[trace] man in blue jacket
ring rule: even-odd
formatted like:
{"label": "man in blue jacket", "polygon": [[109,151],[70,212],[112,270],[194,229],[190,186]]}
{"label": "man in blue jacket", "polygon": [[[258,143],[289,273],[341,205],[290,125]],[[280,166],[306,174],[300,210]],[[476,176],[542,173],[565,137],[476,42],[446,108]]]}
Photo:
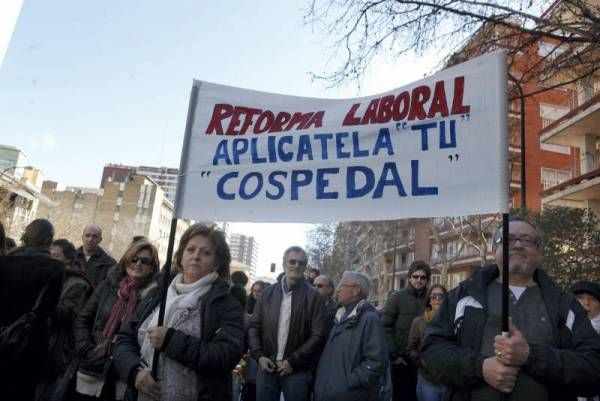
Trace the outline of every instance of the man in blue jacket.
{"label": "man in blue jacket", "polygon": [[547,401],[560,400],[575,400],[577,394],[597,394],[600,383],[600,337],[594,332],[585,313],[573,295],[558,288],[541,267],[541,235],[536,225],[517,217],[512,217],[509,226],[509,311],[511,319],[510,337],[501,336],[501,278],[499,266],[503,266],[501,230],[494,237],[494,248],[498,265],[484,267],[449,293],[436,316],[427,328],[421,355],[425,367],[438,382],[448,385],[446,400],[499,400],[502,393],[507,394],[507,400]]}
{"label": "man in blue jacket", "polygon": [[337,288],[337,295],[338,301],[341,306],[336,313],[335,323],[320,359],[316,375],[315,392],[315,401],[375,401],[380,399],[384,378],[389,362],[383,326],[374,307],[366,300],[369,294],[369,278],[362,273],[346,271],[343,275],[340,283]]}

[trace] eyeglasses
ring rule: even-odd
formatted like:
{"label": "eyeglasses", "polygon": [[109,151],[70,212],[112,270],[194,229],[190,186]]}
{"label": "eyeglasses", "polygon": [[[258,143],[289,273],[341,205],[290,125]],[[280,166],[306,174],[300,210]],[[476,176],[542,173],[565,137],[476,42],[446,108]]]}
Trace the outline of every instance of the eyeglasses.
{"label": "eyeglasses", "polygon": [[444,296],[444,294],[430,294],[429,299],[434,300],[443,300]]}
{"label": "eyeglasses", "polygon": [[320,288],[325,288],[330,287],[329,285],[325,284],[316,284],[315,287]]}
{"label": "eyeglasses", "polygon": [[411,275],[411,278],[416,280],[427,281],[427,277],[426,275],[422,275],[415,274]]}
{"label": "eyeglasses", "polygon": [[[533,238],[529,236],[518,237],[509,235],[508,240],[509,247],[510,246],[515,246],[516,242],[519,241],[522,246],[528,247],[539,246],[540,242],[539,238]],[[502,237],[500,237],[496,240],[496,244],[501,244],[503,241]]]}
{"label": "eyeglasses", "polygon": [[307,265],[307,261],[306,260],[290,259],[286,262],[291,265],[305,266]]}
{"label": "eyeglasses", "polygon": [[148,266],[152,266],[153,265],[153,261],[152,259],[148,257],[143,257],[135,256],[131,259],[131,263],[133,264],[137,264],[138,261],[143,264]]}

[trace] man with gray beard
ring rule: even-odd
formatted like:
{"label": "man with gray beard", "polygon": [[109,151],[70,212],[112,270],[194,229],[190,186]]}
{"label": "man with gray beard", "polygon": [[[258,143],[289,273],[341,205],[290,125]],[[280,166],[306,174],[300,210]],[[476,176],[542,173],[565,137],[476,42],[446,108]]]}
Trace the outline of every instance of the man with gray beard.
{"label": "man with gray beard", "polygon": [[439,382],[448,386],[447,400],[495,400],[506,394],[506,400],[549,401],[575,400],[577,395],[597,395],[600,384],[600,337],[594,332],[585,313],[573,295],[558,288],[541,267],[541,233],[535,225],[519,217],[511,217],[509,224],[509,289],[510,337],[501,336],[502,288],[500,270],[503,264],[501,229],[497,231],[493,241],[497,265],[484,267],[449,293],[436,316],[427,328],[421,355],[424,367]]}

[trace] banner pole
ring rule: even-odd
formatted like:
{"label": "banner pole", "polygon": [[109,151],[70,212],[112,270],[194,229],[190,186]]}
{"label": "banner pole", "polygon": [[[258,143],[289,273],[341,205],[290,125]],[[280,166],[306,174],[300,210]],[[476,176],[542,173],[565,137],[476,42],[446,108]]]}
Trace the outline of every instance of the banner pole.
{"label": "banner pole", "polygon": [[502,278],[502,336],[509,336],[509,242],[509,213],[503,213],[502,218],[502,251],[503,255]]}
{"label": "banner pole", "polygon": [[[166,261],[163,267],[162,273],[164,278],[161,290],[162,297],[159,309],[158,326],[163,326],[167,299],[167,293],[170,281],[173,251],[177,227],[177,223],[183,200],[182,195],[188,169],[189,156],[187,150],[189,146],[190,139],[195,116],[195,110],[198,99],[198,86],[195,80],[191,92],[186,123],[178,180],[170,231],[169,238]],[[161,351],[155,348],[153,358],[151,375],[157,381],[157,374],[160,352]]]}
{"label": "banner pole", "polygon": [[[169,278],[171,274],[172,258],[174,246],[178,218],[172,218],[168,244],[166,261],[162,270],[163,280],[161,289],[160,289],[162,296],[160,304],[158,319],[158,326],[162,326],[164,322],[165,308],[166,310],[167,293],[170,282]],[[157,381],[157,372],[160,353],[160,349],[155,349],[152,364],[152,377]]]}
{"label": "banner pole", "polygon": [[[502,213],[502,252],[503,256],[502,277],[502,314],[501,318],[502,330],[502,336],[509,337],[509,242],[509,213]],[[510,398],[508,394],[503,393],[501,397],[502,401],[506,401]]]}

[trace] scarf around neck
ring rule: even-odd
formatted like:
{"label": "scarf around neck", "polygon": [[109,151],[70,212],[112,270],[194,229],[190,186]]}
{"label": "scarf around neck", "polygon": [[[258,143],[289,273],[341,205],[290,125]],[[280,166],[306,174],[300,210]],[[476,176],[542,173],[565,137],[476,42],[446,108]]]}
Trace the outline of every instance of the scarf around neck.
{"label": "scarf around neck", "polygon": [[125,275],[118,284],[117,296],[117,300],[113,306],[108,320],[103,330],[100,342],[98,348],[98,356],[108,356],[111,343],[122,322],[128,322],[137,304],[138,292],[139,288],[144,284],[145,280],[132,280],[129,276]]}
{"label": "scarf around neck", "polygon": [[[163,327],[172,327],[174,318],[177,314],[175,312],[180,309],[188,309],[197,307],[202,300],[208,293],[219,276],[216,272],[212,272],[194,283],[188,284],[183,284],[183,276],[180,272],[173,280],[168,289]],[[138,342],[141,347],[140,353],[143,361],[149,366],[152,366],[153,355],[154,353],[147,336],[147,329],[158,325],[159,306],[157,306],[154,311],[142,324],[138,332]]]}

